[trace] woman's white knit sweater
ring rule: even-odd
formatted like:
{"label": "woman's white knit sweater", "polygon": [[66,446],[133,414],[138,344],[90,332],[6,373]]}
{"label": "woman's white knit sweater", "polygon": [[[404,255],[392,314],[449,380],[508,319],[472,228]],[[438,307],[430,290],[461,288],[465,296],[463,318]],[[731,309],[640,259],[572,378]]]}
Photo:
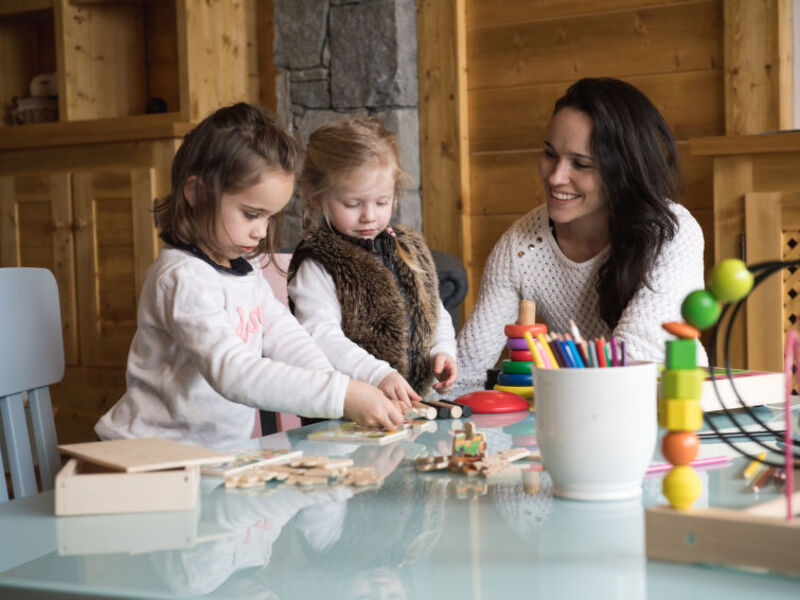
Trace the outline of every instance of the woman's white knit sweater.
{"label": "woman's white knit sweater", "polygon": [[[551,232],[545,205],[538,206],[518,220],[505,232],[492,251],[485,266],[477,304],[458,337],[458,362],[461,371],[457,391],[464,392],[482,389],[487,370],[495,365],[505,344],[504,325],[516,322],[519,300],[526,299],[536,301],[537,321],[546,323],[550,332],[568,333],[571,318],[585,339],[614,336],[625,341],[628,359],[663,361],[668,334],[660,327],[663,322],[681,320],[680,305],[689,292],[703,287],[703,234],[697,222],[683,206],[673,203],[671,207],[678,221],[676,236],[664,244],[649,277],[650,287],[643,286],[635,293],[612,332],[600,315],[596,284],[599,270],[608,255],[608,247],[589,260],[577,264],[563,254]],[[698,344],[698,363],[707,364],[706,352]]]}

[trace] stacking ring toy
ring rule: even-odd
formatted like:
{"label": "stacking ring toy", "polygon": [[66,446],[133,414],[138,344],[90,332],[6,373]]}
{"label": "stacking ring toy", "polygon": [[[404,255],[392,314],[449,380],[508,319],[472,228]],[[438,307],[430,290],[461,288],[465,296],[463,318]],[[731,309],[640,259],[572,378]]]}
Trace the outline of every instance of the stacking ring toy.
{"label": "stacking ring toy", "polygon": [[547,325],[540,323],[535,323],[533,324],[524,325],[514,324],[509,324],[505,325],[504,332],[505,336],[509,338],[524,338],[524,333],[528,332],[535,337],[539,334],[547,334]]}
{"label": "stacking ring toy", "polygon": [[507,347],[511,350],[529,350],[527,343],[524,337],[507,337]]}
{"label": "stacking ring toy", "polygon": [[501,372],[498,376],[498,384],[505,386],[532,386],[533,384],[532,374],[505,372]]}

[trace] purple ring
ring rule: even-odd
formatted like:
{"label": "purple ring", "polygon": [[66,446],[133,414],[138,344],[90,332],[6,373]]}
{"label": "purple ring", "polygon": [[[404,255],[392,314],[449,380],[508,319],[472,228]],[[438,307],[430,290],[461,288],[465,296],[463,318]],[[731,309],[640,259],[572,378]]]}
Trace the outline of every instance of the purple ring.
{"label": "purple ring", "polygon": [[521,337],[507,337],[507,347],[512,350],[529,350],[526,339]]}

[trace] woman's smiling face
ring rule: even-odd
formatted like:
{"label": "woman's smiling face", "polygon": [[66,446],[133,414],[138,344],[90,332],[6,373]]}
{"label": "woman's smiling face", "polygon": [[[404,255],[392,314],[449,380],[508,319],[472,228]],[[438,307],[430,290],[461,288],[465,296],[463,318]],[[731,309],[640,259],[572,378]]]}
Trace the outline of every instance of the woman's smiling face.
{"label": "woman's smiling face", "polygon": [[607,203],[597,162],[592,155],[590,145],[593,124],[589,116],[582,112],[566,107],[555,113],[550,122],[538,170],[545,188],[549,216],[555,223],[564,224],[581,220],[606,219],[608,212]]}

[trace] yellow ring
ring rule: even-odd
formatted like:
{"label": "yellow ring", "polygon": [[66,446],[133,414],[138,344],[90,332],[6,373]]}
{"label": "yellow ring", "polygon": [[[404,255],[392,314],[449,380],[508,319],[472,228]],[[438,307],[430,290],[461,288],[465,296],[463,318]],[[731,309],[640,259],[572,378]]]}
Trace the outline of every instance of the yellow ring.
{"label": "yellow ring", "polygon": [[508,392],[516,394],[530,400],[532,400],[534,396],[534,390],[533,386],[507,386],[496,384],[494,386],[494,390]]}

